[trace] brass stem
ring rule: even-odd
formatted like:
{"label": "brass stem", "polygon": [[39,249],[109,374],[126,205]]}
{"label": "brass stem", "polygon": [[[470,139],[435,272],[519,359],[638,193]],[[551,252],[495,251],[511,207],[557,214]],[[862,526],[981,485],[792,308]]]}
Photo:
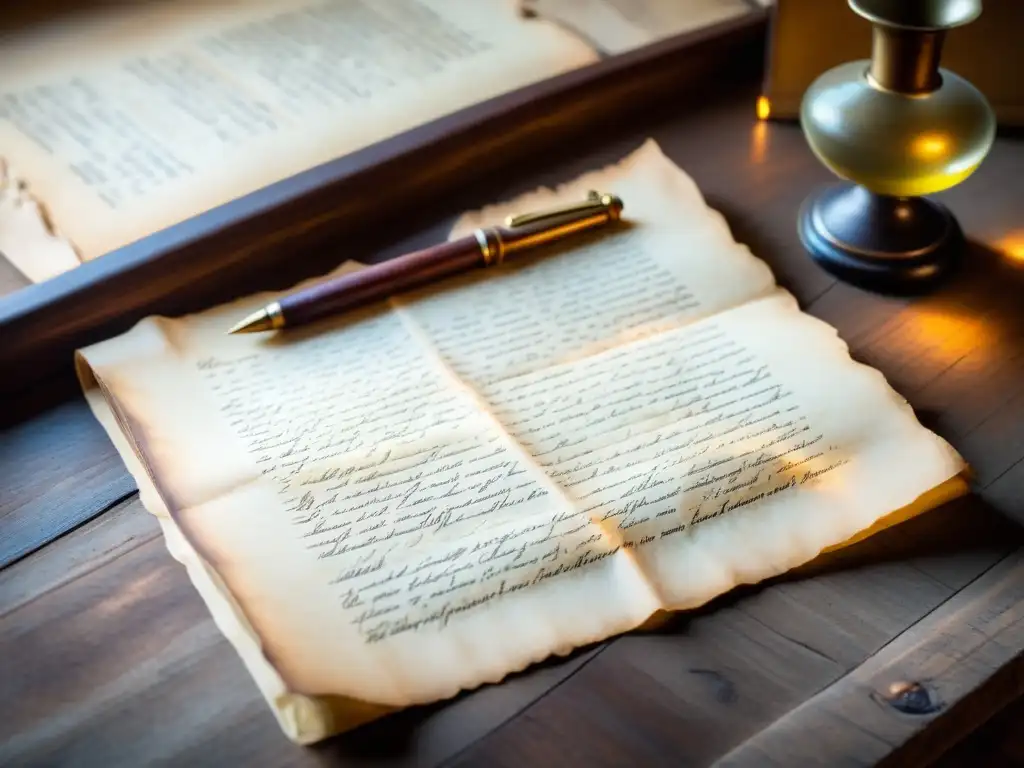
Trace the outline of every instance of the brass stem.
{"label": "brass stem", "polygon": [[923,95],[939,89],[942,82],[938,69],[945,35],[945,30],[921,31],[875,24],[873,28],[873,45],[870,75],[874,82],[884,89],[910,95]]}

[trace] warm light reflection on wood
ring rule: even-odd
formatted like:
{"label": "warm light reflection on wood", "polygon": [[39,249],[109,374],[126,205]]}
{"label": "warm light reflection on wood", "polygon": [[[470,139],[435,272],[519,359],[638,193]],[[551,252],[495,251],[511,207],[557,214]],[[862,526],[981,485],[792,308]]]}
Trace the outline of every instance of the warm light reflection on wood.
{"label": "warm light reflection on wood", "polygon": [[751,140],[751,144],[750,159],[753,164],[762,164],[766,161],[768,141],[768,124],[764,122],[758,122],[753,125]]}
{"label": "warm light reflection on wood", "polygon": [[161,576],[161,571],[155,571],[139,576],[123,586],[118,590],[108,595],[98,602],[95,607],[98,614],[105,619],[109,619],[114,615],[122,612],[140,601],[150,596],[153,585],[158,582]]}
{"label": "warm light reflection on wood", "polygon": [[900,332],[907,344],[922,356],[939,363],[952,364],[967,356],[984,355],[995,348],[997,329],[983,316],[977,316],[963,308],[919,309],[907,318]]}
{"label": "warm light reflection on wood", "polygon": [[996,243],[996,248],[1012,261],[1024,265],[1024,229],[1013,231]]}

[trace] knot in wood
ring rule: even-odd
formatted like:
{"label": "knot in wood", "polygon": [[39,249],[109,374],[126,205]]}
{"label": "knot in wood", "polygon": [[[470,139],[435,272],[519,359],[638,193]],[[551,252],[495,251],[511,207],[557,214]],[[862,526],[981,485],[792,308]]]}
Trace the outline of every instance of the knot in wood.
{"label": "knot in wood", "polygon": [[926,715],[935,713],[942,708],[942,704],[934,699],[928,689],[919,682],[893,682],[888,688],[886,692],[882,697],[884,701],[897,710],[906,714],[915,715]]}

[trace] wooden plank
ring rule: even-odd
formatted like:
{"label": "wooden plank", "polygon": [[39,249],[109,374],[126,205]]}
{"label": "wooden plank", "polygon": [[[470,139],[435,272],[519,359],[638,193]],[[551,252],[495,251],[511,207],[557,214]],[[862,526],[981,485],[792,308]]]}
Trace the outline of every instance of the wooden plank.
{"label": "wooden plank", "polygon": [[992,504],[998,508],[1008,510],[1017,521],[1024,519],[1024,501],[1021,490],[1024,486],[1024,461],[1018,459],[1013,465],[989,484],[985,491],[986,495]]}
{"label": "wooden plank", "polygon": [[[989,505],[977,495],[971,495],[945,505],[919,518],[894,528],[888,535],[877,540],[881,557],[907,564],[955,591],[959,591],[1000,559],[1024,544],[1024,530]],[[846,553],[836,553],[835,567],[841,567],[839,561]],[[848,563],[845,567],[856,568],[856,563]]]}
{"label": "wooden plank", "polygon": [[1024,533],[975,498],[967,497],[906,523],[845,552],[832,553],[781,578],[746,606],[745,610],[775,632],[840,663],[847,670],[852,669],[1006,555],[1017,546],[1024,545]]}
{"label": "wooden plank", "polygon": [[[412,710],[335,740],[311,753],[285,743],[239,661],[213,626],[180,567],[165,554],[154,522],[134,499],[0,573],[0,653],[17,673],[0,687],[0,703],[13,714],[0,728],[0,760],[61,763],[67,756],[115,765],[164,758],[180,761],[217,759],[299,763],[323,759],[324,752],[352,764],[380,761],[383,745],[394,745],[394,763],[434,764],[467,748],[574,673],[584,668],[605,686],[573,691],[578,675],[563,686],[569,695],[565,708],[554,698],[555,711],[577,712],[581,701],[590,702],[593,717],[615,719],[619,705],[624,709],[622,736],[643,716],[655,719],[653,750],[680,731],[682,721],[694,724],[684,732],[714,754],[737,723],[754,730],[778,707],[793,706],[814,690],[814,670],[835,677],[842,669],[820,651],[767,630],[757,618],[757,600],[786,584],[777,584],[684,621],[670,633],[623,638],[589,664],[594,650],[439,706]],[[842,575],[873,554],[862,546],[860,557],[847,552],[836,573]],[[531,747],[567,747],[546,731],[526,740]],[[548,723],[549,715],[543,709],[527,714],[528,722]],[[835,595],[836,615],[821,618],[822,626],[842,618],[843,608]],[[871,594],[882,595],[897,585],[883,580]],[[70,666],[80,671],[73,675],[54,673]],[[152,722],[161,722],[160,734],[152,734]]]}
{"label": "wooden plank", "polygon": [[[974,468],[980,496],[1006,514],[1024,523],[1024,499],[1012,492],[1014,482],[1003,484],[1010,492],[1002,493],[991,487],[1024,458],[1024,330],[1024,316],[1017,298],[1024,289],[1024,274],[1010,259],[975,243],[959,278],[934,294],[912,302],[870,295],[840,284],[812,304],[811,311],[839,328],[855,356],[883,372],[896,390],[905,395],[923,422],[953,444]],[[1024,152],[1012,163],[1005,163],[1009,169],[1024,174]]]}
{"label": "wooden plank", "polygon": [[84,400],[80,396],[14,424],[0,427],[0,569],[19,559],[102,512],[135,491],[135,485],[103,430],[95,420]]}
{"label": "wooden plank", "polygon": [[619,638],[597,659],[520,716],[466,752],[457,764],[505,766],[556,764],[561,754],[567,756],[560,764],[602,765],[635,764],[707,765],[863,663],[926,614],[942,605],[961,586],[980,575],[1024,539],[1017,527],[970,498],[944,507],[759,587],[740,590],[678,620],[660,632]]}
{"label": "wooden plank", "polygon": [[141,510],[137,495],[133,496],[88,523],[71,535],[56,540],[39,556],[25,560],[23,566],[7,568],[0,572],[0,619],[21,607],[99,568],[132,550],[160,536],[159,524],[153,516]]}
{"label": "wooden plank", "polygon": [[706,765],[742,732],[753,731],[771,721],[773,710],[793,707],[843,670],[839,664],[769,631],[730,600],[717,601],[711,611],[682,621],[667,632],[621,637],[594,661],[514,720],[462,755],[455,765],[521,766],[526,765],[663,765]]}
{"label": "wooden plank", "polygon": [[976,768],[980,766],[987,768],[1017,768],[1024,764],[1024,731],[1019,727],[1024,715],[1024,696],[1005,708],[929,766],[929,768]]}
{"label": "wooden plank", "polygon": [[[628,638],[631,645],[619,650],[618,641],[606,663],[594,667],[598,679],[616,682],[620,667],[645,679],[662,679],[663,672],[689,663],[690,687],[676,679],[671,693],[681,699],[661,713],[660,726],[670,733],[678,731],[677,718],[689,721],[697,711],[709,719],[700,726],[716,733],[716,738],[699,742],[711,750],[722,748],[723,741],[734,737],[737,724],[754,731],[774,709],[793,706],[815,690],[808,669],[819,665],[835,674],[835,658],[842,666],[842,639],[867,618],[874,623],[887,616],[898,627],[907,621],[892,615],[894,598],[899,608],[931,593],[933,601],[942,595],[927,579],[913,583],[913,570],[877,561],[875,572],[868,566],[881,555],[960,558],[968,548],[950,551],[947,538],[928,531],[929,515],[855,548],[816,565],[815,582],[785,581],[741,600],[736,606],[698,618],[697,631],[686,629],[683,647],[665,644],[666,638]],[[211,739],[224,757],[246,755],[256,732],[278,736],[253,687],[232,653],[211,628],[209,635],[189,627],[178,657],[169,649],[153,664],[145,653],[132,655],[136,643],[149,648],[160,625],[141,606],[131,614],[92,618],[96,623],[108,623],[111,634],[87,644],[101,650],[73,656],[100,676],[87,682],[95,686],[137,668],[143,669],[145,686],[105,688],[115,710],[87,708],[64,723],[69,729],[76,722],[83,730],[57,737],[52,731],[38,732],[27,753],[36,756],[40,743],[68,737],[75,750],[87,749],[89,740],[119,727],[127,711],[140,718],[131,738],[144,739],[144,723],[159,717],[172,732],[180,728],[203,745],[197,747],[179,734],[168,748],[176,758],[195,757],[191,750],[207,749]],[[27,623],[19,609],[41,601],[67,603],[66,590],[83,590],[81,581],[108,567],[158,536],[154,521],[133,500],[0,574],[0,627]],[[479,738],[526,705],[519,699],[510,705],[503,685],[471,696],[452,714],[452,705],[413,711],[360,731],[328,746],[329,751],[347,756],[377,754],[379,742],[398,728],[412,731],[400,756],[449,754]],[[152,565],[126,574],[118,571],[87,591],[85,601],[72,599],[67,611],[77,616],[96,595],[116,595],[122,583],[181,580],[179,601],[198,601],[181,573],[147,576],[165,555],[158,540],[145,558]],[[176,707],[186,695],[209,697],[238,718],[230,723],[215,718],[208,728],[167,716],[164,697]],[[48,667],[53,659],[67,658],[68,648],[22,640],[18,668]],[[617,688],[596,699],[587,684],[585,696],[570,690],[569,700],[586,699],[602,713],[610,700],[627,705],[627,721],[639,711]],[[89,619],[69,627],[63,615],[49,615],[41,623],[75,634],[67,643],[90,639]],[[153,601],[173,625],[175,610],[146,587],[136,599]],[[438,722],[460,721],[459,734],[465,734],[469,723],[483,723],[456,742]],[[816,609],[801,623],[780,607],[806,604]],[[576,669],[581,659],[555,668],[552,686]],[[651,689],[627,677],[619,681],[623,687],[638,686],[642,700],[651,701]],[[246,698],[223,697],[222,686],[249,691]],[[539,696],[549,683],[535,680],[530,674],[530,693]],[[864,609],[853,616],[845,602],[859,588],[854,596]],[[794,638],[769,630],[765,624],[778,620]],[[245,735],[244,741],[213,733],[222,727]],[[237,675],[225,680],[221,671],[224,664],[238,666]],[[161,677],[168,666],[185,668],[168,681]],[[261,755],[279,748],[270,743],[257,742]],[[975,545],[995,547],[995,542],[980,535]],[[955,540],[964,532],[938,527]],[[805,632],[810,620],[817,621],[817,634]],[[796,655],[783,665],[777,657],[791,653]],[[840,632],[841,641],[828,640],[833,630]],[[992,515],[999,542],[999,516]],[[875,645],[881,642],[874,634],[868,638]],[[740,714],[731,710],[742,700]],[[811,688],[787,689],[798,683]],[[195,656],[195,667],[183,660]],[[56,759],[60,752],[40,754]],[[767,681],[761,669],[771,670]],[[781,594],[792,587],[797,594]],[[961,513],[952,519],[969,519]],[[207,621],[204,613],[195,622]]]}
{"label": "wooden plank", "polygon": [[974,726],[1024,690],[1024,550],[1018,550],[857,668],[811,698],[716,763],[722,766],[873,765],[883,760],[890,765],[920,765],[935,757],[962,735],[965,726]]}
{"label": "wooden plank", "polygon": [[517,675],[502,685],[485,687],[445,704],[411,709],[310,750],[293,745],[283,736],[238,657],[220,634],[181,567],[166,552],[155,520],[133,499],[0,573],[0,655],[5,663],[0,688],[0,764],[65,764],[137,766],[163,760],[179,763],[320,765],[326,758],[354,765],[390,763],[437,765],[510,718],[593,658],[601,648],[595,647]]}

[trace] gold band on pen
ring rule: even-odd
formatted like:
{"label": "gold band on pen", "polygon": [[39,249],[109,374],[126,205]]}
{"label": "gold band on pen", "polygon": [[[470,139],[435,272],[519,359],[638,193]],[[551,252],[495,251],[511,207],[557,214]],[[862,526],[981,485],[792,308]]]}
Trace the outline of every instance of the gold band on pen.
{"label": "gold band on pen", "polygon": [[275,301],[267,305],[266,310],[268,318],[271,324],[271,328],[275,330],[285,327],[285,318],[280,303]]}
{"label": "gold band on pen", "polygon": [[474,236],[478,243],[485,266],[489,266],[491,262],[491,251],[487,236],[483,229],[478,228],[473,231]]}
{"label": "gold band on pen", "polygon": [[478,228],[474,230],[473,234],[478,244],[485,266],[500,265],[503,260],[505,252],[504,244],[500,236],[496,230],[492,229],[486,230]]}

